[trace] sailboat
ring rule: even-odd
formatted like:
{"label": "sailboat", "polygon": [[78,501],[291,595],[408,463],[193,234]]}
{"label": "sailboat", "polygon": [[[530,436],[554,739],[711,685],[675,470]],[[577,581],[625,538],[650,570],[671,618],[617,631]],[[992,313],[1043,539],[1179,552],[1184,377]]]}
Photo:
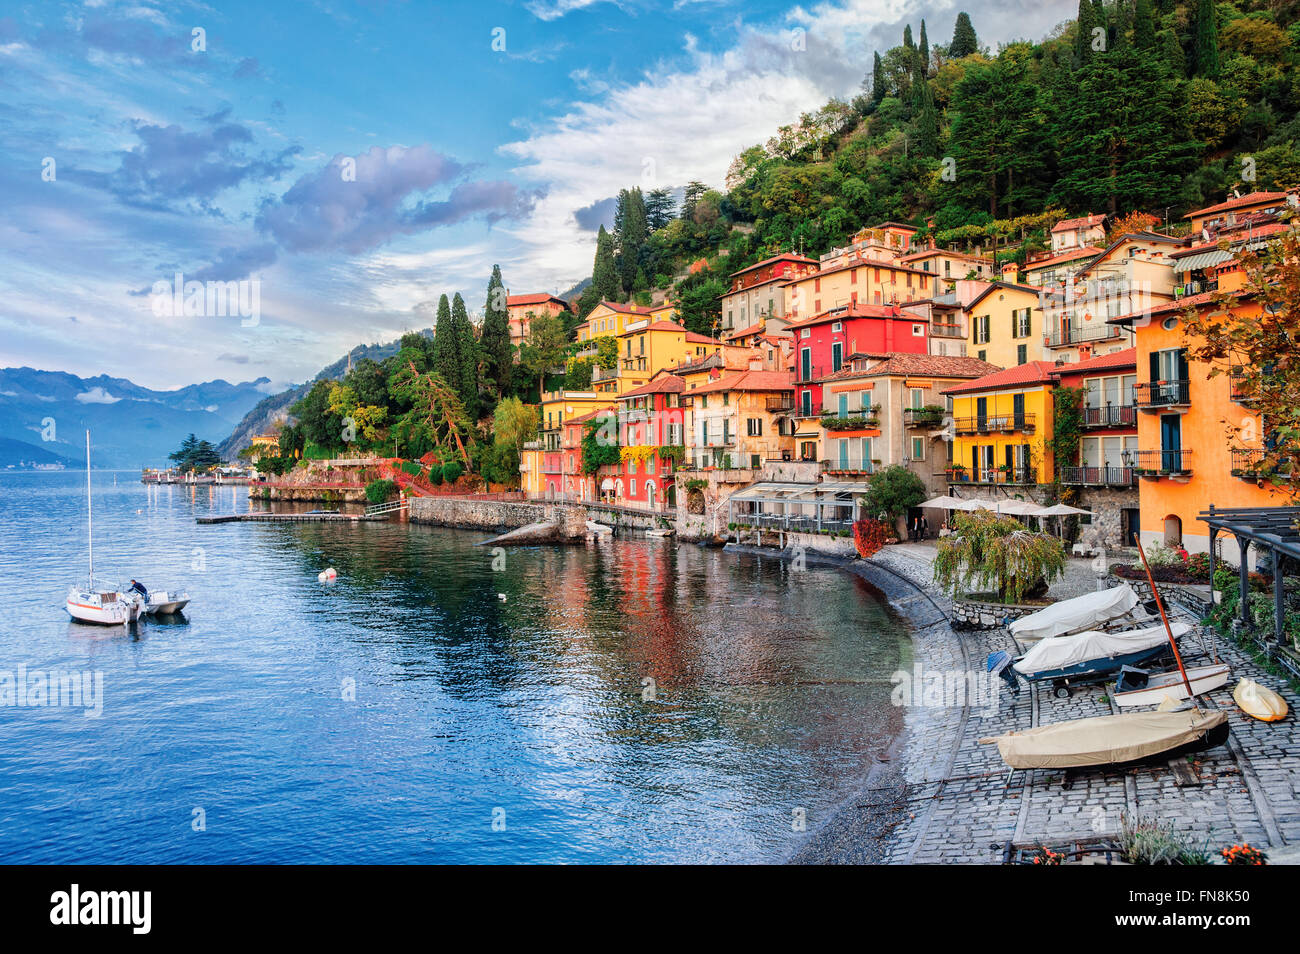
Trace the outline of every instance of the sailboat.
{"label": "sailboat", "polygon": [[66,602],[66,608],[72,618],[82,622],[109,625],[128,625],[139,618],[144,608],[144,602],[138,593],[100,586],[94,576],[93,553],[93,531],[90,456],[90,432],[86,431],[86,440],[88,544],[89,572],[85,585],[75,584],[70,588]]}

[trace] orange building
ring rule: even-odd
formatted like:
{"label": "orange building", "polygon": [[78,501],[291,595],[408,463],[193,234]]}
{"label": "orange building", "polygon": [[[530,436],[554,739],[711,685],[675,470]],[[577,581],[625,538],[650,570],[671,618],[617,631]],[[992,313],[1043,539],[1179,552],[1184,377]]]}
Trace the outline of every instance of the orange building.
{"label": "orange building", "polygon": [[559,297],[543,293],[515,295],[507,295],[507,312],[511,342],[516,348],[528,339],[532,319],[543,315],[556,316],[570,311],[568,303]]}

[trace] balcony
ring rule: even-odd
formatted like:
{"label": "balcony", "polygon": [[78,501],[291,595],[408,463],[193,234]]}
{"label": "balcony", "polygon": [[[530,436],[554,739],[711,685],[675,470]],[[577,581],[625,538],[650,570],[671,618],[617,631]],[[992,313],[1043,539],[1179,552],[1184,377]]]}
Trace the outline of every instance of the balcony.
{"label": "balcony", "polygon": [[954,430],[957,435],[970,434],[1018,433],[1033,434],[1036,428],[1036,416],[1033,412],[1007,415],[990,415],[958,418],[954,419]]}
{"label": "balcony", "polygon": [[795,378],[795,384],[807,384],[819,380],[827,374],[832,373],[832,369],[828,366],[824,365],[810,365],[806,370],[804,364],[801,360],[796,363]]}
{"label": "balcony", "polygon": [[876,461],[863,458],[859,455],[837,455],[829,459],[820,461],[820,468],[823,473],[834,475],[864,476],[872,474],[878,465]]}
{"label": "balcony", "polygon": [[941,407],[924,407],[920,408],[905,408],[903,414],[905,427],[917,427],[921,428],[938,427],[943,423],[944,411]]}
{"label": "balcony", "polygon": [[1120,466],[1069,466],[1060,468],[1061,483],[1069,485],[1126,487],[1136,484],[1136,476],[1132,467]]}
{"label": "balcony", "polygon": [[766,411],[770,413],[779,413],[792,411],[795,407],[795,400],[793,394],[788,394],[772,397],[767,397],[765,403]]}
{"label": "balcony", "polygon": [[1250,481],[1276,478],[1290,480],[1295,479],[1296,473],[1295,460],[1288,455],[1265,461],[1265,449],[1231,448],[1231,475]]}
{"label": "balcony", "polygon": [[880,425],[879,414],[879,406],[875,408],[858,412],[848,413],[842,416],[837,414],[823,414],[820,419],[821,426],[828,431],[849,431],[871,429],[878,429]]}
{"label": "balcony", "polygon": [[1067,347],[1082,344],[1109,341],[1119,339],[1123,334],[1123,330],[1119,326],[1100,323],[1101,324],[1079,327],[1059,328],[1047,336],[1047,347],[1052,348]]}
{"label": "balcony", "polygon": [[822,416],[822,402],[815,400],[809,403],[807,412],[805,412],[803,403],[796,402],[795,417],[800,419],[817,418]]}
{"label": "balcony", "polygon": [[1136,403],[1141,410],[1148,412],[1189,406],[1190,400],[1189,380],[1171,380],[1138,384],[1135,389]]}
{"label": "balcony", "polygon": [[1218,281],[1203,281],[1190,281],[1183,284],[1174,286],[1173,291],[1175,299],[1191,296],[1204,293],[1213,292],[1218,290]]}
{"label": "balcony", "polygon": [[1086,407],[1082,409],[1082,419],[1081,424],[1083,428],[1131,427],[1136,426],[1136,404],[1121,404],[1098,407]]}
{"label": "balcony", "polygon": [[931,322],[930,327],[930,335],[933,337],[955,338],[964,339],[965,335],[962,325],[951,323]]}
{"label": "balcony", "polygon": [[1230,398],[1234,403],[1248,404],[1251,400],[1245,392],[1246,373],[1242,365],[1230,365],[1229,373],[1230,387]]}
{"label": "balcony", "polygon": [[592,383],[594,384],[598,382],[612,380],[620,376],[620,370],[618,367],[612,368],[605,368],[598,366],[592,367]]}
{"label": "balcony", "polygon": [[1037,468],[1012,468],[998,467],[971,471],[964,469],[952,469],[946,472],[949,483],[957,483],[1012,485],[1033,485],[1039,483]]}
{"label": "balcony", "polygon": [[1127,463],[1130,463],[1135,474],[1142,477],[1154,478],[1159,477],[1177,477],[1191,474],[1190,459],[1192,450],[1141,450],[1134,452],[1127,452],[1123,455]]}

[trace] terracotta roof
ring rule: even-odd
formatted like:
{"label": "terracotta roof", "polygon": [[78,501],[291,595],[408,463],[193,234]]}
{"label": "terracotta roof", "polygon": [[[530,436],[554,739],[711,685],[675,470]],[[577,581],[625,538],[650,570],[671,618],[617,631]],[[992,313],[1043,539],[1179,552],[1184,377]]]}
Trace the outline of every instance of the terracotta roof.
{"label": "terracotta roof", "polygon": [[790,324],[785,330],[790,331],[823,323],[855,318],[893,318],[916,321],[918,316],[903,313],[899,308],[893,305],[876,305],[857,302],[827,310],[804,320]]}
{"label": "terracotta roof", "polygon": [[764,332],[765,328],[765,322],[760,322],[743,329],[732,332],[726,336],[731,339]]}
{"label": "terracotta roof", "polygon": [[998,366],[977,358],[964,356],[903,353],[890,353],[879,357],[883,359],[863,370],[842,369],[819,380],[830,381],[850,378],[895,375],[911,375],[935,377],[978,378],[1001,370]]}
{"label": "terracotta roof", "polygon": [[1106,217],[1104,213],[1071,219],[1063,220],[1054,225],[1050,232],[1054,233],[1082,228],[1090,228],[1103,223]]}
{"label": "terracotta roof", "polygon": [[[1130,324],[1136,319],[1183,312],[1189,308],[1218,303],[1225,298],[1225,294],[1217,291],[1209,291],[1191,296],[1187,296],[1107,320],[1108,324]],[[1226,295],[1232,299],[1250,297],[1254,294],[1246,288]]]}
{"label": "terracotta roof", "polygon": [[1057,264],[1085,257],[1094,257],[1102,253],[1103,249],[1093,246],[1083,246],[1078,248],[1069,250],[1048,258],[1026,263],[1023,267],[1023,271],[1034,271]]}
{"label": "terracotta roof", "polygon": [[[1252,241],[1261,238],[1287,231],[1292,227],[1287,224],[1280,222],[1269,222],[1250,229],[1250,237]],[[1200,252],[1214,250],[1219,247],[1217,240],[1187,247],[1171,254],[1171,258],[1180,259]],[[1247,240],[1241,236],[1234,236],[1231,240],[1230,248],[1240,248]],[[1220,234],[1240,231],[1234,228],[1221,230]]]}
{"label": "terracotta roof", "polygon": [[1230,199],[1221,203],[1187,213],[1185,217],[1189,219],[1245,206],[1276,201],[1285,201],[1289,193],[1284,192],[1253,192],[1241,197]]}
{"label": "terracotta roof", "polygon": [[1136,368],[1136,347],[1130,347],[1119,351],[1091,358],[1087,360],[1058,366],[1053,373],[1053,377],[1058,378],[1127,367]]}
{"label": "terracotta roof", "polygon": [[989,282],[989,286],[966,305],[967,312],[986,296],[999,289],[1017,290],[1031,294],[1038,297],[1043,290],[1041,286],[1025,285],[1001,281]]}
{"label": "terracotta roof", "polygon": [[818,265],[815,260],[792,252],[784,253],[773,256],[731,273],[729,277],[733,278],[766,265],[782,261],[789,261],[802,264]]}
{"label": "terracotta roof", "polygon": [[[1080,273],[1088,271],[1094,267],[1117,247],[1130,240],[1161,243],[1173,245],[1182,245],[1186,240],[1148,231],[1128,233],[1116,238],[1091,261],[1080,269]],[[1181,252],[1170,252],[1171,257],[1177,256]]]}
{"label": "terracotta roof", "polygon": [[944,390],[942,393],[949,394],[1005,389],[1020,386],[1051,382],[1052,373],[1058,366],[1053,362],[1040,360],[998,371]]}
{"label": "terracotta roof", "polygon": [[906,254],[898,257],[897,261],[904,262],[942,255],[948,257],[969,260],[991,265],[993,259],[958,251],[952,251],[936,247]]}
{"label": "terracotta roof", "polygon": [[540,304],[554,301],[568,309],[568,304],[563,298],[545,293],[534,293],[536,294],[511,295],[507,297],[507,307],[522,306],[533,304]]}
{"label": "terracotta roof", "polygon": [[686,332],[684,326],[665,319],[661,319],[652,323],[645,328],[637,329],[637,331],[669,331]]}
{"label": "terracotta roof", "polygon": [[565,426],[584,424],[589,421],[598,417],[608,416],[614,412],[611,406],[593,411],[576,419],[570,419],[563,422]]}
{"label": "terracotta roof", "polygon": [[637,388],[626,392],[618,396],[618,400],[622,400],[659,393],[679,393],[685,390],[685,383],[682,378],[672,374],[663,374],[656,377],[648,383]]}
{"label": "terracotta roof", "polygon": [[602,300],[597,307],[604,306],[616,312],[624,314],[649,315],[655,309],[645,308],[639,306]]}
{"label": "terracotta roof", "polygon": [[749,370],[740,372],[713,382],[688,390],[687,394],[709,393],[725,391],[776,391],[793,389],[793,375],[789,372],[758,370]]}

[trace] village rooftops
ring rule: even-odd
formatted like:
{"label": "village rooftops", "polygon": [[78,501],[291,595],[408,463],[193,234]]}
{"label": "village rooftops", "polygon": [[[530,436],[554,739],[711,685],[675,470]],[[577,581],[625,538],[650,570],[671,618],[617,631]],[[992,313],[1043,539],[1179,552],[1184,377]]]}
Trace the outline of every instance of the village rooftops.
{"label": "village rooftops", "polygon": [[[1140,231],[1119,236],[1089,262],[1079,269],[1080,273],[1089,271],[1102,261],[1115,249],[1127,241],[1149,242],[1177,247],[1183,246],[1187,240],[1149,231]],[[1180,253],[1174,251],[1169,251],[1170,257],[1175,256]]]}
{"label": "village rooftops", "polygon": [[568,302],[557,296],[544,293],[536,293],[532,294],[514,295],[507,296],[507,307],[517,307],[544,304],[554,302],[566,309],[569,307]]}
{"label": "village rooftops", "polygon": [[1274,202],[1286,202],[1289,193],[1283,192],[1253,192],[1243,196],[1235,197],[1214,205],[1187,213],[1185,218],[1192,219],[1229,211],[1239,208]]}
{"label": "village rooftops", "polygon": [[796,264],[817,265],[817,261],[795,253],[782,253],[768,258],[746,267],[730,273],[729,278],[734,278],[771,264],[786,261]]}
{"label": "village rooftops", "polygon": [[757,370],[749,370],[737,373],[688,390],[684,394],[691,395],[713,393],[727,391],[776,391],[793,390],[793,375],[789,372]]}
{"label": "village rooftops", "polygon": [[1050,233],[1069,231],[1080,229],[1089,229],[1103,224],[1106,218],[1105,213],[1076,218],[1063,220],[1055,224]]}
{"label": "village rooftops", "polygon": [[617,396],[620,401],[661,393],[680,393],[686,390],[685,381],[680,377],[667,373],[655,375],[655,378],[646,384]]}
{"label": "village rooftops", "polygon": [[804,320],[790,324],[785,330],[790,331],[828,322],[857,318],[880,318],[916,321],[917,315],[904,313],[897,305],[880,305],[851,302],[822,312]]}
{"label": "village rooftops", "polygon": [[859,258],[833,267],[810,272],[804,275],[791,278],[784,280],[782,284],[787,285],[824,277],[842,272],[846,270],[860,268],[872,268],[883,269],[901,273],[917,275],[929,279],[939,277],[934,273],[887,261],[872,259]]}
{"label": "village rooftops", "polygon": [[1102,373],[1107,371],[1136,368],[1137,356],[1136,346],[1081,361],[1057,366],[1051,376],[1058,380],[1062,377],[1070,377],[1078,375]]}
{"label": "village rooftops", "polygon": [[1227,293],[1212,290],[1158,304],[1148,308],[1113,318],[1107,319],[1107,323],[1118,325],[1130,325],[1137,321],[1178,314],[1192,308],[1197,308],[1222,302],[1225,298],[1236,299],[1249,297],[1254,293],[1244,289],[1235,292]]}
{"label": "village rooftops", "polygon": [[999,281],[989,282],[989,286],[965,306],[968,311],[990,294],[997,290],[1018,290],[1038,296],[1043,292],[1043,288],[1038,286]]}
{"label": "village rooftops", "polygon": [[1094,258],[1103,253],[1102,249],[1090,245],[1066,250],[1048,257],[1026,262],[1023,267],[1023,271],[1035,271],[1084,258]]}
{"label": "village rooftops", "polygon": [[943,390],[943,394],[948,395],[964,393],[1005,390],[1035,385],[1052,383],[1052,374],[1058,367],[1054,362],[1039,360],[992,373],[954,386]]}
{"label": "village rooftops", "polygon": [[819,379],[818,384],[860,378],[894,376],[937,378],[980,378],[1002,370],[997,366],[977,358],[965,356],[907,353],[895,353],[882,355],[856,354],[849,359],[856,364],[868,359],[880,359],[863,368],[847,367]]}

